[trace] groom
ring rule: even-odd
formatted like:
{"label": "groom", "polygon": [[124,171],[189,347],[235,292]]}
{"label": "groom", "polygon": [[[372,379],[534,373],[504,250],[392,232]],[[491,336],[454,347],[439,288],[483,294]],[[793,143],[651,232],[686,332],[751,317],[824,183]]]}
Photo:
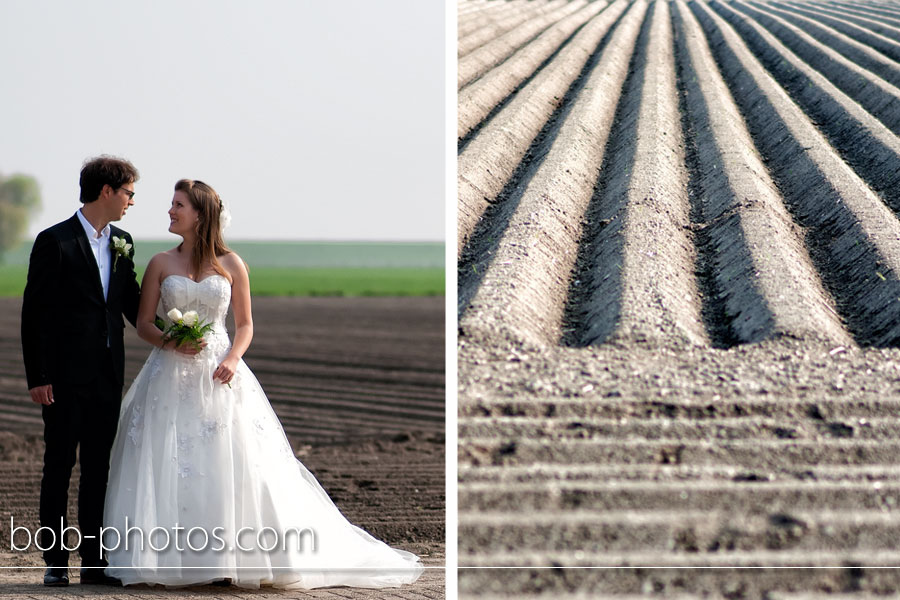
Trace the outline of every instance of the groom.
{"label": "groom", "polygon": [[28,388],[32,401],[42,405],[45,449],[40,498],[40,544],[47,567],[43,584],[54,586],[68,585],[68,549],[73,542],[64,538],[70,476],[76,460],[76,448],[80,445],[81,476],[78,491],[78,520],[80,529],[81,583],[118,583],[104,574],[99,536],[103,515],[111,448],[115,437],[122,394],[124,368],[123,315],[135,325],[140,292],[130,252],[110,246],[114,236],[133,244],[130,234],[109,224],[122,218],[133,202],[135,182],[140,178],[137,170],[129,161],[103,155],[86,162],[81,170],[80,182],[82,207],[70,218],[43,231],[37,236],[32,250],[22,308],[22,343]]}

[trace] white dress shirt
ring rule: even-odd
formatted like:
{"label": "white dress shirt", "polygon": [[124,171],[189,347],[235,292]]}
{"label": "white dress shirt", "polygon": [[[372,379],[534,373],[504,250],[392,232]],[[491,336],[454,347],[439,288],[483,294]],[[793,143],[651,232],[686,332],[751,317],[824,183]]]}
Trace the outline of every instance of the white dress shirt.
{"label": "white dress shirt", "polygon": [[98,268],[98,272],[102,287],[104,299],[108,297],[108,291],[111,273],[111,252],[109,248],[110,242],[110,226],[108,224],[98,233],[79,209],[76,213],[85,231]]}

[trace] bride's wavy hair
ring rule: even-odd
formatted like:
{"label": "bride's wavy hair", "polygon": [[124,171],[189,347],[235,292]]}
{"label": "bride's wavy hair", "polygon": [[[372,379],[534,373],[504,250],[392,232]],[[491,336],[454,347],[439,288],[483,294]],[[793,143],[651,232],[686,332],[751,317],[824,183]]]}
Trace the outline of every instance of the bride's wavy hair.
{"label": "bride's wavy hair", "polygon": [[197,235],[194,242],[192,257],[192,268],[195,278],[201,278],[203,265],[210,264],[216,272],[231,282],[232,278],[219,261],[218,257],[232,252],[225,243],[222,235],[221,218],[223,210],[223,205],[220,197],[210,185],[198,180],[182,179],[175,184],[175,191],[180,191],[186,194],[193,207],[198,211]]}

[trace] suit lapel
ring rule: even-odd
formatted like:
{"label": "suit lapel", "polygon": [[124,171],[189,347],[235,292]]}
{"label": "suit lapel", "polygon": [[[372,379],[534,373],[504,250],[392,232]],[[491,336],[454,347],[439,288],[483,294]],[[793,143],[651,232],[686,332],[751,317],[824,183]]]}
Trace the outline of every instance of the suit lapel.
{"label": "suit lapel", "polygon": [[106,301],[103,297],[103,292],[102,285],[99,274],[99,268],[90,247],[88,239],[84,229],[77,215],[74,215],[69,221],[74,231],[74,235],[81,250],[90,277],[94,283],[93,287],[100,299],[105,303]]}
{"label": "suit lapel", "polygon": [[[126,259],[120,256],[117,262],[116,257],[116,253],[110,250],[110,267],[111,271],[107,302],[113,298],[114,293],[118,293],[119,289],[118,280],[121,273],[120,270],[124,268],[123,263]],[[124,238],[124,231],[112,225],[110,227],[110,241],[114,237]],[[113,265],[117,265],[114,270]]]}

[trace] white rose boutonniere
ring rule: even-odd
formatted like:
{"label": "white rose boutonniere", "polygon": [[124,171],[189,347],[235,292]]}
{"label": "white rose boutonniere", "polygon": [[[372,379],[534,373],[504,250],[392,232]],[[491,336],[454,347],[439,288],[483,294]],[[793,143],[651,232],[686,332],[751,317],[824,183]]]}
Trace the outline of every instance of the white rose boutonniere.
{"label": "white rose boutonniere", "polygon": [[117,262],[119,257],[123,256],[129,259],[133,258],[134,254],[133,245],[127,242],[124,238],[120,238],[117,236],[112,236],[110,243],[110,248],[114,255],[113,271],[116,271]]}

